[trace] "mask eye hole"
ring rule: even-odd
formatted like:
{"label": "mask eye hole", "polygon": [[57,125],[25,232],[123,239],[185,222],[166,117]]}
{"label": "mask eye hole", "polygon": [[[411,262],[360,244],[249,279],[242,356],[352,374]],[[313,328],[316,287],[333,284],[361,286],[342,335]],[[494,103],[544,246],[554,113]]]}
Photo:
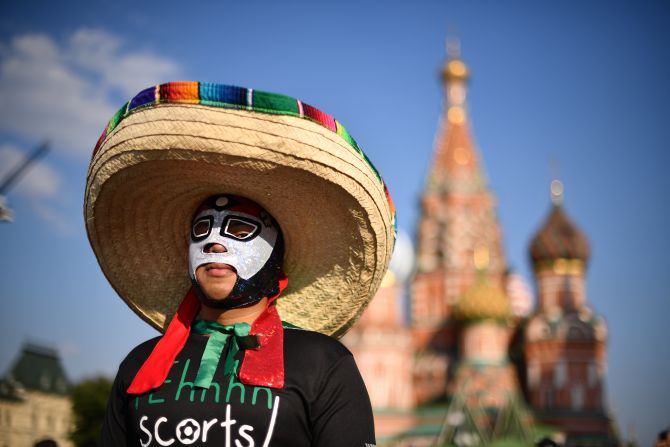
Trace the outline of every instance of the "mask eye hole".
{"label": "mask eye hole", "polygon": [[211,231],[213,218],[210,216],[200,219],[193,224],[192,231],[192,236],[194,240],[201,240],[207,237]]}
{"label": "mask eye hole", "polygon": [[222,231],[222,235],[228,236],[238,240],[249,240],[255,237],[260,231],[260,226],[257,224],[248,220],[237,217],[229,217],[226,221]]}

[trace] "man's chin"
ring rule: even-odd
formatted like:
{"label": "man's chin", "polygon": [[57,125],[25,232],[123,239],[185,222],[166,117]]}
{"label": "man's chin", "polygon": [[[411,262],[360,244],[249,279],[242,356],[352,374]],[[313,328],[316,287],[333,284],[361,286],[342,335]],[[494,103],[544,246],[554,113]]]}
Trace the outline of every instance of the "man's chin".
{"label": "man's chin", "polygon": [[204,294],[199,294],[202,296],[199,296],[202,305],[212,308],[221,309],[225,309],[230,307],[230,303],[227,300],[227,294],[220,298],[214,297],[213,299],[211,296]]}

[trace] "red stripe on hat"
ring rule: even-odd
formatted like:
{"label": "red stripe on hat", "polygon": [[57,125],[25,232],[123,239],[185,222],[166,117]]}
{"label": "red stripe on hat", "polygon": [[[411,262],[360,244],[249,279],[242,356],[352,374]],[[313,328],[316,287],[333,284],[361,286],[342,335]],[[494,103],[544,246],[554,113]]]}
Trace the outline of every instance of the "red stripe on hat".
{"label": "red stripe on hat", "polygon": [[337,127],[334,118],[326,113],[314,107],[307,104],[303,103],[304,116],[305,116],[319,123],[334,132],[337,132]]}

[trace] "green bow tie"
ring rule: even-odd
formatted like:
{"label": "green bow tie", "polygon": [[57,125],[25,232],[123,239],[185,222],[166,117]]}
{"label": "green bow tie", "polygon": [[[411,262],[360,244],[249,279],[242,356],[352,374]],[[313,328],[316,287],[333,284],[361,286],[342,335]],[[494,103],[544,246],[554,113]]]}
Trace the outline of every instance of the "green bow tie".
{"label": "green bow tie", "polygon": [[209,336],[199,367],[194,386],[208,389],[210,387],[222,353],[229,339],[231,340],[224,364],[224,376],[235,375],[236,363],[235,358],[240,349],[251,349],[260,347],[258,339],[255,335],[248,335],[251,327],[248,323],[236,323],[233,325],[222,325],[213,321],[200,320],[196,320],[192,326],[192,332]]}

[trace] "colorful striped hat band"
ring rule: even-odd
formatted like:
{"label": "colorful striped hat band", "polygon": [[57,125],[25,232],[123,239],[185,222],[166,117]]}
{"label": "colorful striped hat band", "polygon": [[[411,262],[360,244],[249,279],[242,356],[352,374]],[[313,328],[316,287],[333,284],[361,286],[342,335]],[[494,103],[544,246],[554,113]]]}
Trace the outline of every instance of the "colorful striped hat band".
{"label": "colorful striped hat band", "polygon": [[[237,195],[255,201],[277,220],[284,236],[285,250],[283,269],[291,282],[276,304],[281,318],[295,325],[341,337],[355,321],[375,293],[388,266],[395,238],[395,210],[384,181],[347,130],[334,118],[305,103],[286,96],[237,87],[197,82],[175,82],[144,89],[114,115],[97,143],[88,170],[84,209],[88,237],[102,270],[119,295],[143,320],[164,331],[190,285],[188,269],[188,244],[193,212],[204,199],[216,194]],[[321,228],[329,228],[330,236],[324,239]],[[151,231],[158,224],[162,231]]]}

